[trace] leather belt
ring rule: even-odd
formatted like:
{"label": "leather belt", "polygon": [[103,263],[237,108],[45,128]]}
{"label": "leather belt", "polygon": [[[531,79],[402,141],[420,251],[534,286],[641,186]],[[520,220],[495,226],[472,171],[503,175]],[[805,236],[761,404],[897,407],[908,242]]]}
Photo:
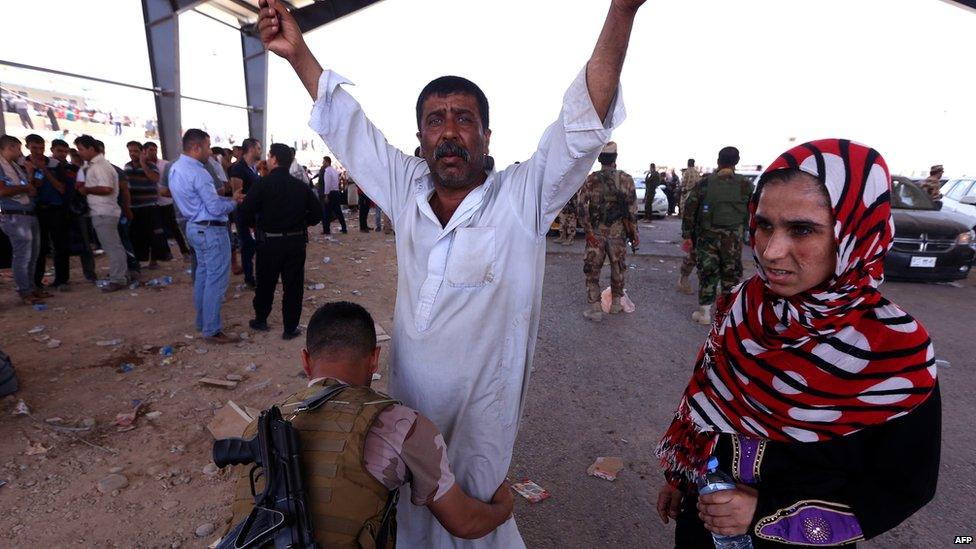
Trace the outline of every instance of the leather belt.
{"label": "leather belt", "polygon": [[295,232],[273,233],[264,233],[265,237],[272,238],[288,237],[299,236],[306,236],[304,231],[299,232]]}
{"label": "leather belt", "polygon": [[227,227],[227,222],[222,221],[208,220],[204,221],[192,221],[191,223],[198,225],[204,226],[219,227]]}

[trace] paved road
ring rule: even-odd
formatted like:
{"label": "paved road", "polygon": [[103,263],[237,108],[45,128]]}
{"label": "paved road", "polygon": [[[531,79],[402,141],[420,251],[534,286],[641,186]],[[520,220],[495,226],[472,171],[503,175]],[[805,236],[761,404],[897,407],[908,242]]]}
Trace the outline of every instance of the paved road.
{"label": "paved road", "polygon": [[[693,358],[707,330],[689,320],[697,298],[678,294],[673,290],[681,255],[676,246],[653,241],[677,241],[677,220],[669,219],[642,226],[642,251],[629,261],[628,291],[639,308],[634,314],[617,316],[594,325],[580,315],[585,305],[582,269],[582,243],[569,247],[549,245],[540,332],[528,400],[511,470],[513,478],[529,477],[552,492],[552,499],[533,506],[517,501],[516,516],[527,545],[534,548],[671,547],[673,528],[661,524],[652,507],[661,476],[653,452],[691,372]],[[943,455],[939,489],[935,500],[899,528],[863,546],[871,548],[949,546],[954,535],[972,535],[976,517],[971,501],[976,479],[976,431],[970,426],[976,386],[972,356],[976,322],[976,276],[957,286],[926,284],[886,283],[883,288],[887,296],[919,318],[932,333],[938,357],[950,361],[951,367],[940,370],[943,400]],[[585,470],[597,456],[621,455],[627,466],[615,483],[586,476]]]}

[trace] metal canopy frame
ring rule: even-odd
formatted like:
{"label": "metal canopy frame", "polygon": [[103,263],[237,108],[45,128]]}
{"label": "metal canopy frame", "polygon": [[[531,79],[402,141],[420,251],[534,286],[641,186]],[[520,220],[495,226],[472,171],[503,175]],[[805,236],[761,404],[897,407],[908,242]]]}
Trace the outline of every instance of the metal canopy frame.
{"label": "metal canopy frame", "polygon": [[[247,110],[249,135],[266,143],[267,126],[268,56],[254,27],[260,12],[258,0],[142,0],[144,18],[155,99],[159,133],[164,157],[175,158],[181,151],[181,137],[182,133],[180,101],[183,97],[180,91],[179,44],[179,14],[192,10],[238,30],[241,34],[242,54],[247,106],[240,107]],[[303,34],[381,0],[279,0],[295,15]],[[199,10],[204,4],[236,19],[238,27]]]}

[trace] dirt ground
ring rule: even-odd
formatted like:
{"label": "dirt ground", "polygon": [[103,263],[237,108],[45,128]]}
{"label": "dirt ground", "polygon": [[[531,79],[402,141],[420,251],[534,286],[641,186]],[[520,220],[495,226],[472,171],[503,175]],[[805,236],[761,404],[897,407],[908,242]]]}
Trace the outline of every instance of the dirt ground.
{"label": "dirt ground", "polygon": [[[0,347],[11,356],[22,389],[0,403],[0,482],[0,547],[201,547],[222,535],[228,523],[233,479],[227,470],[210,475],[212,437],[205,427],[227,400],[259,409],[305,385],[299,354],[305,340],[282,341],[279,299],[269,320],[271,332],[252,333],[247,326],[253,293],[241,287],[242,276],[233,276],[222,313],[226,329],[247,338],[235,346],[206,345],[194,330],[191,279],[174,245],[175,260],[154,271],[143,270],[143,278],[173,276],[173,285],[158,289],[142,287],[104,295],[83,279],[77,258],[72,258],[72,291],[53,295],[43,312],[18,304],[9,270],[0,273]],[[319,303],[344,298],[364,304],[387,331],[391,329],[396,281],[394,238],[382,233],[360,233],[350,217],[351,233],[326,240],[317,229],[307,251],[306,284],[325,283],[325,290],[305,290],[304,323]],[[229,375],[243,378],[233,390],[200,385],[200,377],[223,378]],[[132,430],[115,425],[117,414],[130,412],[141,402]],[[99,483],[111,475],[122,475],[128,485],[114,490],[107,479],[100,492]],[[377,388],[384,389],[388,357],[384,356]],[[13,415],[20,399],[30,408],[30,415]],[[171,361],[158,352],[164,346],[175,348]],[[107,271],[107,259],[98,258],[100,274]],[[132,371],[122,372],[125,363],[131,364]]]}

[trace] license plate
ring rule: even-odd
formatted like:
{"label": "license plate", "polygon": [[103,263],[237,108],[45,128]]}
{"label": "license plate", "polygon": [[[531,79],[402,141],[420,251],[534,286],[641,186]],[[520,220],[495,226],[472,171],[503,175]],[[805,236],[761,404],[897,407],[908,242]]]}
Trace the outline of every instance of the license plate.
{"label": "license plate", "polygon": [[933,268],[936,266],[936,257],[926,257],[916,256],[911,258],[910,267]]}

